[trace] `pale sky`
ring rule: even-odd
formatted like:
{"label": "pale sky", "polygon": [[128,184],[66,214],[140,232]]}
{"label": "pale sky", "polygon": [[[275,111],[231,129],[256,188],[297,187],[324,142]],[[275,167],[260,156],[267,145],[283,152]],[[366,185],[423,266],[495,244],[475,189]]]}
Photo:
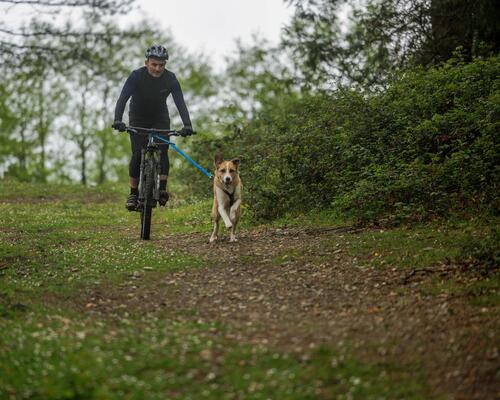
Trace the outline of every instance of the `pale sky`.
{"label": "pale sky", "polygon": [[222,65],[224,56],[230,55],[235,49],[235,39],[240,38],[244,43],[251,41],[252,34],[256,33],[274,43],[278,43],[281,29],[290,19],[293,9],[285,4],[283,0],[139,0],[135,3],[143,12],[135,11],[126,18],[132,18],[146,14],[163,27],[170,29],[178,43],[193,51],[202,51],[209,55],[218,67]]}
{"label": "pale sky", "polygon": [[[136,0],[131,13],[120,18],[120,25],[125,25],[130,21],[138,22],[145,17],[153,22],[157,22],[160,27],[169,29],[172,33],[176,42],[194,52],[201,51],[210,56],[216,67],[222,67],[224,63],[224,56],[230,56],[236,48],[235,41],[239,38],[245,43],[251,43],[254,33],[276,45],[279,41],[281,29],[289,22],[293,11],[293,7],[287,6],[283,0]],[[0,27],[12,28],[21,24],[26,23],[35,16],[53,21],[63,21],[62,15],[72,8],[62,8],[60,13],[48,14],[41,12],[44,8],[22,4],[14,5],[1,3],[0,12],[8,18],[0,22]]]}

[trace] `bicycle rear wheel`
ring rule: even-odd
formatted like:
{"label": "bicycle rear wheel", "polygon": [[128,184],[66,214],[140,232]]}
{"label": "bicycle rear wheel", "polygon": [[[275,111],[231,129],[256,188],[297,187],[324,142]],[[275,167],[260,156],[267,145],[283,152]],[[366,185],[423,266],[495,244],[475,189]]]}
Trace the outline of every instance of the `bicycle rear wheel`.
{"label": "bicycle rear wheel", "polygon": [[153,191],[155,179],[154,178],[154,169],[151,160],[147,160],[144,170],[144,178],[145,186],[144,199],[144,203],[141,212],[141,239],[146,240],[150,239],[151,222],[153,203],[154,202],[153,195]]}

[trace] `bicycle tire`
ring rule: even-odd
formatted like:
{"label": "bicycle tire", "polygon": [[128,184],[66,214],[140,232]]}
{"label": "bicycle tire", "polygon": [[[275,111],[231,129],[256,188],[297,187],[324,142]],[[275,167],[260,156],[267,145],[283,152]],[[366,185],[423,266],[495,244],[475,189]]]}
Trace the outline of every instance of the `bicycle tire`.
{"label": "bicycle tire", "polygon": [[150,240],[151,223],[153,203],[154,201],[153,197],[154,179],[153,166],[151,160],[147,160],[144,170],[145,189],[144,196],[144,202],[143,207],[141,211],[141,239],[146,240]]}

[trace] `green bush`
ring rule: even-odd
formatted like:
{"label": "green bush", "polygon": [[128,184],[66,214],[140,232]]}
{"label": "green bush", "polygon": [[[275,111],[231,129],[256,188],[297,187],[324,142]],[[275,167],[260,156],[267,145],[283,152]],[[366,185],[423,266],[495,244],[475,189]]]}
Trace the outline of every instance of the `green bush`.
{"label": "green bush", "polygon": [[341,89],[334,92],[277,99],[273,106],[264,107],[243,131],[222,139],[222,147],[244,157],[243,172],[246,196],[255,217],[262,219],[274,218],[289,212],[300,212],[319,207],[330,208],[365,223],[397,223],[409,220],[424,220],[458,210],[479,210],[497,213],[500,170],[499,122],[500,118],[500,64],[498,56],[485,60],[476,60],[468,64],[452,62],[430,70],[419,68],[403,72],[388,89],[375,92]]}

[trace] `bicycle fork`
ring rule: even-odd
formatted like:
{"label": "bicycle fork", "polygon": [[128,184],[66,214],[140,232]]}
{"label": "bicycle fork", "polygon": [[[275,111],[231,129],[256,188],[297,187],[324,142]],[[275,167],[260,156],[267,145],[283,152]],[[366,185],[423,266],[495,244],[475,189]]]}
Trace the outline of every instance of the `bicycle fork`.
{"label": "bicycle fork", "polygon": [[153,167],[152,169],[153,175],[155,179],[154,180],[155,183],[153,191],[153,197],[155,201],[155,206],[158,201],[159,201],[160,195],[159,182],[160,184],[160,174],[158,170],[160,161],[161,159],[161,152],[159,148],[157,148],[156,151],[156,162],[153,163]]}
{"label": "bicycle fork", "polygon": [[145,173],[146,153],[145,148],[141,149],[141,157],[140,170],[139,181],[138,190],[139,194],[138,199],[138,210],[142,209],[142,208],[144,204],[145,194]]}

